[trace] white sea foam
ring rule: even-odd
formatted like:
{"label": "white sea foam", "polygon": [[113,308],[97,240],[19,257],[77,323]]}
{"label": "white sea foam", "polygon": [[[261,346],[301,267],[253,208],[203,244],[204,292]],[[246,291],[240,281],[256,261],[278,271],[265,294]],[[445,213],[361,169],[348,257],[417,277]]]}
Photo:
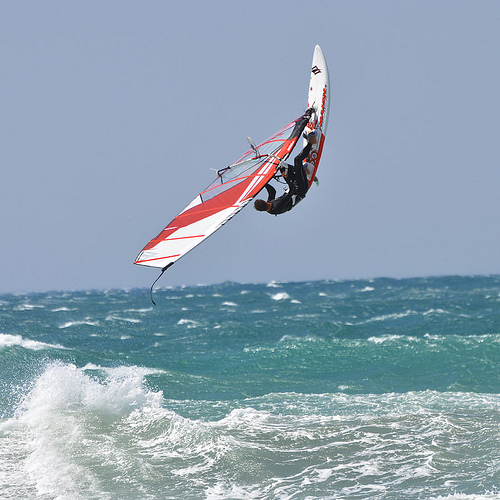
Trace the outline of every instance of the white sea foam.
{"label": "white sea foam", "polygon": [[[343,498],[351,496],[381,500],[405,491],[405,498],[420,498],[411,489],[418,477],[430,492],[445,495],[430,497],[436,500],[492,500],[495,496],[484,494],[473,495],[445,494],[450,484],[471,461],[484,459],[485,468],[492,467],[496,455],[497,425],[493,417],[498,411],[499,396],[485,395],[479,403],[476,395],[432,392],[372,395],[320,394],[273,394],[240,402],[232,401],[216,403],[225,414],[215,422],[186,418],[169,409],[162,393],[146,388],[145,377],[158,371],[139,367],[108,368],[90,364],[82,368],[57,362],[49,366],[37,381],[16,418],[0,426],[9,439],[0,439],[0,465],[9,464],[10,469],[0,468],[0,478],[8,483],[9,498],[33,498],[38,494],[53,498],[116,498],[120,496],[130,498],[163,498],[166,490],[172,497],[225,499],[244,498]],[[481,437],[467,413],[472,411],[481,415]],[[214,406],[214,403],[176,401],[176,405]],[[489,442],[477,455],[476,443]]]}
{"label": "white sea foam", "polygon": [[267,285],[267,287],[272,288],[280,287],[281,286],[280,282],[274,281],[274,280],[270,282]]}
{"label": "white sea foam", "polygon": [[359,323],[359,325],[372,323],[373,322],[382,322],[390,320],[395,320],[407,317],[408,316],[418,314],[416,311],[411,310],[407,310],[404,312],[398,313],[394,313],[383,315],[373,317]]}
{"label": "white sea foam", "polygon": [[75,321],[69,321],[59,326],[60,329],[63,329],[78,326],[84,326],[82,325],[91,326],[99,326],[99,321],[95,321],[90,319],[85,319],[87,320]]}
{"label": "white sea foam", "polygon": [[28,349],[32,350],[53,349],[64,349],[66,348],[58,344],[50,344],[46,343],[23,338],[21,335],[0,334],[0,349],[3,347],[19,346]]}
{"label": "white sea foam", "polygon": [[435,309],[433,308],[422,313],[423,316],[426,316],[436,314],[451,314],[451,313],[440,308]]}
{"label": "white sea foam", "polygon": [[142,322],[142,320],[135,318],[131,318],[121,317],[117,315],[109,315],[106,317],[106,321],[110,321],[111,322],[116,321],[128,323],[132,323],[136,324]]}
{"label": "white sea foam", "polygon": [[[251,486],[243,486],[232,483],[228,481],[218,481],[218,482],[207,487],[204,497],[208,500],[216,500],[243,499],[248,500],[269,498],[266,493],[269,491],[269,487],[258,487],[257,485]],[[278,497],[282,499],[286,497]]]}
{"label": "white sea foam", "polygon": [[[500,334],[491,332],[495,303],[486,304],[479,322],[453,321],[461,311],[479,316],[474,305],[460,309],[464,296],[455,304],[419,295],[421,291],[395,292],[387,301],[386,285],[373,285],[377,291],[359,293],[368,282],[338,288],[313,286],[301,291],[293,283],[271,288],[259,287],[255,296],[240,295],[232,289],[221,298],[186,299],[190,312],[180,312],[181,307],[155,311],[141,330],[105,317],[144,318],[138,311],[124,312],[135,302],[102,301],[102,297],[78,303],[79,314],[47,312],[61,305],[72,307],[75,301],[34,298],[30,304],[45,303],[47,308],[18,313],[21,327],[32,337],[56,344],[69,335],[73,346],[81,338],[81,349],[75,348],[74,359],[95,362],[81,368],[62,363],[50,365],[40,377],[40,355],[24,350],[25,366],[17,365],[8,381],[17,387],[2,399],[7,420],[0,421],[0,497],[69,500],[131,498],[311,498],[368,498],[375,500],[390,498],[449,500],[492,500],[497,497],[500,395],[496,394],[495,363]],[[207,323],[206,308],[227,301],[238,303],[233,322],[225,326],[222,318]],[[291,305],[283,317],[275,312],[295,300],[274,302],[270,296],[285,291],[304,300],[307,308]],[[103,368],[104,360],[165,366],[165,373],[134,367]],[[83,326],[73,331],[58,330],[58,325],[71,320],[99,321],[101,328]],[[374,322],[367,328],[346,328],[346,319],[355,322],[387,317],[387,324]],[[42,352],[43,359],[61,357],[64,352]],[[400,320],[393,315],[413,311],[411,316]],[[410,392],[427,385],[436,391]],[[22,394],[26,396],[20,409],[13,416]],[[175,341],[166,355],[167,339]],[[214,352],[221,352],[214,367]],[[154,350],[156,339],[163,349]],[[186,330],[199,323],[203,328]],[[317,297],[320,289],[328,298]],[[345,288],[345,299],[338,299]]]}
{"label": "white sea foam", "polygon": [[288,293],[284,292],[280,292],[271,296],[271,299],[277,301],[285,300],[290,299],[290,295]]}
{"label": "white sea foam", "polygon": [[491,493],[479,494],[465,494],[459,493],[442,496],[433,496],[429,497],[429,500],[498,500],[500,497],[499,493],[495,493]]}
{"label": "white sea foam", "polygon": [[285,335],[279,340],[280,343],[287,342],[300,342],[298,343],[307,342],[315,342],[320,340],[320,338],[312,335],[301,336]]}
{"label": "white sea foam", "polygon": [[241,429],[244,427],[263,425],[274,417],[267,411],[260,411],[250,407],[248,408],[240,408],[232,410],[229,415],[220,421],[213,425],[219,428],[232,429]]}
{"label": "white sea foam", "polygon": [[383,335],[378,337],[374,336],[370,337],[366,340],[369,342],[372,342],[377,344],[386,343],[403,339],[407,340],[411,338],[407,336],[395,335]]}
{"label": "white sea foam", "polygon": [[201,325],[200,324],[200,323],[194,320],[183,318],[184,319],[180,319],[177,323],[178,326],[186,325],[188,329],[189,328],[195,328]]}
{"label": "white sea foam", "polygon": [[154,309],[151,307],[147,308],[135,308],[125,309],[124,312],[135,312],[143,314],[146,313],[150,312]]}
{"label": "white sea foam", "polygon": [[[111,471],[110,467],[130,466],[126,459],[126,450],[122,447],[120,425],[136,411],[161,411],[162,393],[149,391],[143,387],[144,376],[151,371],[139,368],[129,367],[106,369],[107,378],[103,383],[86,372],[101,369],[92,365],[80,369],[72,365],[57,363],[48,367],[38,380],[19,412],[16,432],[24,437],[20,440],[25,442],[23,456],[24,468],[39,495],[47,495],[51,498],[106,498],[102,493],[102,482]],[[101,471],[93,465],[101,464]]]}
{"label": "white sea foam", "polygon": [[14,310],[19,311],[28,311],[36,309],[42,309],[46,307],[44,305],[36,304],[25,303],[14,307]]}

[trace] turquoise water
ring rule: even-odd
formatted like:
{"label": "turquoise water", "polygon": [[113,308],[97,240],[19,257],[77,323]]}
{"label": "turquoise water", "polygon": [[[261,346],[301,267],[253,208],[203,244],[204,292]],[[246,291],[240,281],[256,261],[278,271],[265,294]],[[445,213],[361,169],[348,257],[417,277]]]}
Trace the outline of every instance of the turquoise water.
{"label": "turquoise water", "polygon": [[449,277],[398,280],[384,279],[332,282],[249,284],[224,283],[220,285],[155,290],[156,307],[151,306],[147,289],[11,295],[0,296],[0,498],[5,499],[320,499],[500,499],[500,277],[487,277]]}

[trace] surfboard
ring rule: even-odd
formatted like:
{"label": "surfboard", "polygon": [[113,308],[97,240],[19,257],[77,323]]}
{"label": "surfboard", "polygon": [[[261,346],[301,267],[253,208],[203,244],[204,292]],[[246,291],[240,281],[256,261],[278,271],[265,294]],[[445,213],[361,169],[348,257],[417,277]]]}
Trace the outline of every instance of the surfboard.
{"label": "surfboard", "polygon": [[[306,126],[305,131],[306,134],[315,130],[317,134],[317,142],[311,149],[307,162],[313,165],[313,169],[312,174],[308,175],[310,187],[314,181],[321,157],[325,140],[328,124],[330,101],[330,86],[328,69],[326,61],[320,46],[316,45],[314,51],[310,79],[307,108],[315,108],[315,114]],[[304,139],[304,147],[308,141]]]}

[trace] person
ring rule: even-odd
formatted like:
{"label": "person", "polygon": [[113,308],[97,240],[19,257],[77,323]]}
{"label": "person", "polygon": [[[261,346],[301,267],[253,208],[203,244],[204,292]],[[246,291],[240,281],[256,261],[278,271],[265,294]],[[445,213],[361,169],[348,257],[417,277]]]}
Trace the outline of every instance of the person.
{"label": "person", "polygon": [[301,152],[294,158],[294,165],[288,165],[287,168],[282,167],[280,170],[282,176],[288,185],[288,190],[281,196],[276,199],[276,191],[274,187],[268,183],[264,186],[268,194],[267,201],[260,199],[256,199],[254,203],[254,208],[258,211],[264,211],[276,216],[290,210],[305,197],[309,188],[308,175],[308,170],[309,164],[303,165],[303,161],[308,157],[312,146],[316,141],[316,136],[314,131],[305,136],[308,142]]}

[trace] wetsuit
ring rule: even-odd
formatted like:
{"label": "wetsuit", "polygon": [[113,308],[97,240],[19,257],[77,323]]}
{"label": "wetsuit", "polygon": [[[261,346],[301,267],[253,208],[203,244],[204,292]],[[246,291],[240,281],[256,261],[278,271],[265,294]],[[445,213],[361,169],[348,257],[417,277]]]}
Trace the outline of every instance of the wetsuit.
{"label": "wetsuit", "polygon": [[294,166],[289,166],[288,171],[288,175],[287,182],[289,185],[293,184],[295,188],[295,194],[301,199],[305,197],[309,187],[307,176],[303,165],[303,161],[307,158],[310,152],[312,145],[311,143],[308,143],[301,152],[295,157],[294,162]]}
{"label": "wetsuit", "polygon": [[290,210],[293,206],[293,199],[294,193],[292,189],[290,189],[284,194],[278,198],[275,198],[276,194],[275,188],[269,184],[266,184],[265,187],[268,192],[268,197],[267,201],[271,204],[270,210],[269,208],[268,213],[275,215],[281,214],[286,212]]}
{"label": "wetsuit", "polygon": [[309,187],[307,176],[303,166],[303,162],[309,154],[312,145],[309,142],[306,146],[294,160],[294,165],[288,165],[288,174],[285,179],[289,187],[288,191],[278,198],[275,198],[276,194],[275,188],[269,184],[266,184],[265,187],[268,193],[268,201],[272,206],[267,212],[274,215],[281,214],[290,210],[300,201],[305,197]]}

